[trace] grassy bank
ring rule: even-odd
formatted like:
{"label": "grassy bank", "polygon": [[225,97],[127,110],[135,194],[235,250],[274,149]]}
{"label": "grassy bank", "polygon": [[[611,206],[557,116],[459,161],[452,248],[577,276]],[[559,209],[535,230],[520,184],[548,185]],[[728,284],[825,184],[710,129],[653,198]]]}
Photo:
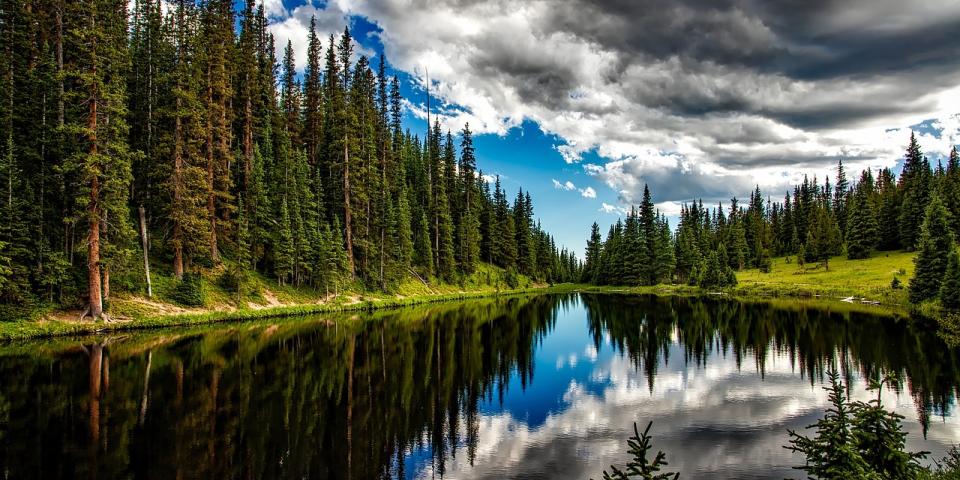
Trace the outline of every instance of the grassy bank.
{"label": "grassy bank", "polygon": [[[718,291],[686,285],[624,286],[599,286],[583,285],[574,287],[582,291],[605,293],[668,295],[685,296],[722,295],[748,301],[760,301],[784,307],[823,308],[834,310],[875,312],[879,310],[899,315],[908,315],[913,308],[908,301],[906,288],[913,271],[913,253],[899,252],[875,252],[872,258],[861,260],[848,260],[845,256],[830,258],[829,269],[810,265],[800,268],[794,258],[782,257],[773,259],[771,271],[766,273],[753,269],[737,272],[738,285]],[[900,279],[903,288],[895,289],[890,285],[895,277]]]}
{"label": "grassy bank", "polygon": [[312,288],[279,285],[272,279],[252,274],[240,289],[229,289],[220,280],[226,270],[222,268],[203,271],[203,306],[189,306],[178,303],[175,295],[176,282],[165,271],[153,276],[154,294],[150,299],[141,293],[118,293],[108,302],[112,322],[94,322],[89,319],[78,320],[81,310],[39,306],[6,321],[0,321],[0,341],[153,328],[196,325],[232,321],[241,321],[323,313],[371,310],[499,295],[510,295],[545,289],[525,276],[511,273],[490,265],[481,264],[473,274],[456,284],[441,283],[433,279],[423,280],[411,277],[389,293],[367,291],[357,284],[343,285],[336,294]]}
{"label": "grassy bank", "polygon": [[5,341],[59,336],[76,335],[143,329],[189,326],[214,323],[255,320],[326,313],[335,313],[355,311],[364,311],[484,297],[514,295],[545,290],[545,287],[531,287],[522,289],[469,291],[443,294],[432,294],[409,297],[386,297],[372,298],[351,303],[336,302],[269,307],[260,309],[239,309],[151,316],[115,321],[109,323],[86,321],[65,321],[48,318],[40,321],[21,321],[0,323],[0,341]]}
{"label": "grassy bank", "polygon": [[[690,296],[722,294],[743,300],[754,300],[807,307],[867,311],[885,310],[898,314],[909,313],[906,286],[913,269],[913,253],[876,253],[871,259],[851,261],[842,256],[831,259],[829,269],[809,267],[801,269],[792,258],[776,258],[769,273],[752,270],[737,272],[738,285],[722,292],[705,291],[695,286],[667,285],[628,287],[565,285],[547,288],[519,275],[512,275],[491,265],[481,265],[475,273],[456,285],[408,279],[391,294],[365,292],[357,285],[349,285],[335,297],[313,289],[277,285],[269,278],[253,276],[241,293],[229,291],[217,281],[218,271],[205,273],[205,306],[188,308],[172,301],[173,279],[160,273],[155,279],[155,295],[151,300],[137,294],[121,294],[111,301],[111,311],[116,321],[108,323],[77,320],[79,310],[45,310],[24,319],[0,322],[0,340],[10,340],[138,329],[196,325],[221,322],[250,320],[323,313],[369,310],[535,291],[567,292],[578,291],[606,293]],[[895,276],[904,284],[902,289],[893,289],[890,284]]]}

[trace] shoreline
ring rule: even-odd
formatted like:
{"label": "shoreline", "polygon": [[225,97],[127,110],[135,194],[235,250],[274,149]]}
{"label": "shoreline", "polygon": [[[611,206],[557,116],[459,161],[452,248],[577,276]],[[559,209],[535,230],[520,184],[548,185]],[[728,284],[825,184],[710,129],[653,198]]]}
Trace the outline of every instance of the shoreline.
{"label": "shoreline", "polygon": [[308,303],[268,307],[256,309],[214,310],[209,311],[152,315],[126,320],[115,320],[109,323],[88,321],[66,321],[55,320],[0,322],[0,342],[9,342],[70,336],[79,336],[115,332],[183,327],[224,323],[230,323],[319,314],[370,311],[473,299],[513,296],[534,293],[547,293],[556,287],[533,287],[496,291],[485,290],[421,295],[402,298],[387,298],[363,300],[353,303]]}
{"label": "shoreline", "polygon": [[863,293],[828,287],[813,289],[796,288],[785,292],[772,287],[753,285],[749,288],[742,285],[722,290],[705,290],[696,286],[669,284],[649,286],[603,286],[584,284],[561,284],[497,291],[485,290],[419,295],[401,298],[374,298],[351,303],[310,303],[276,306],[257,309],[213,310],[202,312],[175,313],[145,316],[128,320],[116,320],[110,323],[86,321],[78,322],[55,320],[0,322],[0,342],[11,342],[23,340],[98,334],[103,333],[240,322],[329,313],[370,311],[463,300],[512,296],[527,294],[578,293],[620,294],[715,298],[723,298],[746,302],[763,303],[785,306],[796,305],[805,307],[888,315],[899,318],[910,316],[914,306],[888,303],[843,302],[846,297],[863,297]]}

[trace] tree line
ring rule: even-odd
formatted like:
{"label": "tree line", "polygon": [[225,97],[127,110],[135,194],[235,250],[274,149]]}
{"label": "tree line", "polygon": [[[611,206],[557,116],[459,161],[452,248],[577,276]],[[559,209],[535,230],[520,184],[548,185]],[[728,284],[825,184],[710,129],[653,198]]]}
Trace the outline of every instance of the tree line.
{"label": "tree line", "polygon": [[279,60],[262,6],[249,0],[236,12],[232,0],[178,1],[138,0],[128,8],[127,0],[29,0],[0,6],[0,139],[0,179],[5,190],[0,213],[0,299],[6,304],[87,303],[93,316],[100,317],[112,287],[130,291],[149,289],[149,261],[157,261],[180,281],[205,268],[227,264],[236,277],[255,270],[282,283],[328,290],[355,279],[365,288],[389,291],[410,276],[454,283],[472,274],[481,261],[545,281],[567,281],[579,276],[578,261],[535,222],[530,194],[521,190],[512,202],[498,181],[491,187],[478,170],[469,125],[455,136],[434,121],[422,138],[401,126],[402,104],[398,77],[388,77],[383,56],[375,63],[361,54],[354,62],[355,42],[348,30],[323,42],[311,20],[306,65],[299,76],[290,41]]}
{"label": "tree line", "polygon": [[601,284],[652,285],[663,282],[680,282],[718,288],[736,283],[735,271],[753,267],[769,272],[773,256],[793,257],[801,268],[829,268],[830,257],[844,254],[850,259],[865,259],[877,251],[917,251],[915,276],[909,284],[911,301],[917,303],[938,298],[947,307],[960,308],[960,258],[956,250],[956,240],[960,235],[960,156],[954,146],[945,166],[940,162],[933,168],[912,132],[899,178],[888,167],[875,174],[867,168],[851,183],[842,161],[838,162],[833,186],[828,176],[823,182],[805,176],[803,182],[787,192],[781,202],[764,196],[758,186],[744,206],[735,196],[727,207],[719,203],[715,208],[705,207],[702,200],[683,205],[677,229],[672,233],[664,216],[655,210],[649,189],[645,189],[641,204],[620,221],[611,226],[605,238],[594,223],[587,245],[582,281]]}

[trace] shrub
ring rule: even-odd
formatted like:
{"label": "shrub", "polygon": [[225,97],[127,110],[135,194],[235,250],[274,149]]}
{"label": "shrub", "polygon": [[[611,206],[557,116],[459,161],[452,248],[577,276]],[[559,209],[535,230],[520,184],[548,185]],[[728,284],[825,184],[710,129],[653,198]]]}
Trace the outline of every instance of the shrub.
{"label": "shrub", "polygon": [[178,304],[186,306],[203,306],[205,303],[205,294],[202,275],[191,272],[190,274],[184,274],[183,279],[176,283],[170,294],[171,299]]}
{"label": "shrub", "polygon": [[815,436],[811,438],[789,430],[790,444],[784,448],[801,453],[805,456],[805,464],[794,468],[804,471],[813,478],[920,479],[927,472],[919,463],[929,452],[909,452],[905,450],[906,434],[902,429],[901,416],[884,408],[880,398],[880,393],[885,383],[895,381],[891,376],[880,380],[871,380],[869,389],[877,391],[877,398],[866,402],[851,402],[836,370],[828,372],[830,385],[826,388],[831,405],[825,416],[809,428],[815,428]]}

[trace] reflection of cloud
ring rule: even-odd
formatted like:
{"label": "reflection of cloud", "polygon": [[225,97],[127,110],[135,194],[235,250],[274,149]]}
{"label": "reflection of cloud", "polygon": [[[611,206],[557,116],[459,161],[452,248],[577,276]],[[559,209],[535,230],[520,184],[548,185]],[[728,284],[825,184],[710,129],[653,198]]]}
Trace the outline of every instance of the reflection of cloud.
{"label": "reflection of cloud", "polygon": [[[523,421],[505,413],[483,416],[479,429],[478,452],[472,468],[463,454],[448,460],[445,477],[458,479],[530,477],[566,479],[596,478],[610,464],[625,461],[626,440],[632,433],[632,424],[653,421],[654,447],[667,453],[671,470],[681,471],[683,478],[739,478],[765,471],[778,478],[797,475],[791,468],[802,460],[782,447],[788,442],[787,429],[801,430],[816,421],[828,403],[825,390],[799,375],[789,357],[770,352],[764,360],[764,377],[751,368],[740,370],[733,355],[711,357],[706,367],[675,360],[668,364],[661,360],[652,390],[643,368],[638,369],[632,360],[616,354],[598,362],[584,380],[572,378],[563,396],[565,409],[550,414],[540,427],[532,429]],[[882,398],[905,418],[909,449],[932,450],[931,459],[941,457],[949,445],[960,441],[959,422],[953,417],[931,425],[926,442],[922,438],[911,397],[887,392]],[[865,390],[864,381],[856,379],[850,389],[854,399],[867,400],[874,394]],[[679,345],[673,344],[670,358],[683,358]],[[587,387],[588,382],[606,385],[600,393]],[[433,474],[427,467],[417,477],[426,479]],[[588,346],[584,356],[589,358],[598,354]],[[744,358],[741,365],[756,365],[753,358]]]}
{"label": "reflection of cloud", "polygon": [[589,343],[585,348],[584,352],[584,356],[589,359],[590,362],[596,362],[598,356],[598,352],[595,346]]}

